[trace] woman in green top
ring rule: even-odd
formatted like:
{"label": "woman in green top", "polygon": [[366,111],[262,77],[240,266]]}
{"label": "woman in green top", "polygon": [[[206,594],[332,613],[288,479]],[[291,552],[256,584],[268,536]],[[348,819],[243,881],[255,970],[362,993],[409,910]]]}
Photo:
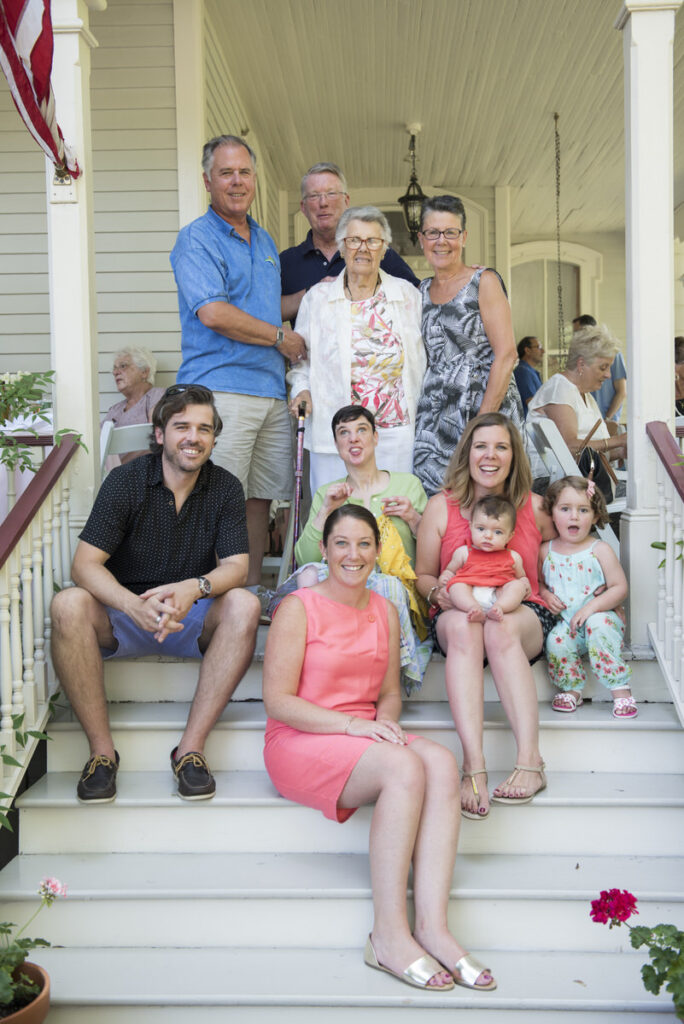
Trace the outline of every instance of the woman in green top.
{"label": "woman in green top", "polygon": [[421,683],[432,649],[426,625],[426,606],[415,588],[415,535],[428,498],[420,482],[413,474],[388,472],[377,467],[375,456],[378,438],[372,411],[360,406],[346,406],[336,412],[332,421],[332,430],[337,450],[347,470],[347,477],[323,486],[315,492],[309,517],[295,548],[295,558],[300,568],[276,593],[271,609],[287,594],[300,587],[315,585],[327,576],[327,567],[321,560],[321,543],[325,521],[332,511],[346,503],[363,505],[377,517],[382,542],[377,568],[370,576],[367,586],[393,602],[400,614],[402,681],[408,693]]}

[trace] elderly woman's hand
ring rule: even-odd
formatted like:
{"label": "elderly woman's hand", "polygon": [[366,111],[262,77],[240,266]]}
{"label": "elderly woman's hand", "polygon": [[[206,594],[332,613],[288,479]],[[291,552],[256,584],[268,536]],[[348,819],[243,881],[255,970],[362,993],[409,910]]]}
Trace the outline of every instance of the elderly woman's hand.
{"label": "elderly woman's hand", "polygon": [[382,510],[385,515],[390,516],[397,516],[407,523],[413,534],[415,535],[422,517],[414,508],[409,498],[402,496],[392,496],[383,500],[382,505]]}
{"label": "elderly woman's hand", "polygon": [[304,403],[305,407],[305,417],[310,417],[312,410],[312,398],[309,390],[303,390],[291,399],[289,406],[290,413],[295,417],[298,417],[299,413],[299,406]]}

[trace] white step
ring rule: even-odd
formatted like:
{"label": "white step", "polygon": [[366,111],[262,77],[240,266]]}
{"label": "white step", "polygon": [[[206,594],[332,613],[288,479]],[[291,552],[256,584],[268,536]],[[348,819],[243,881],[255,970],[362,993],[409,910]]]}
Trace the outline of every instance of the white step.
{"label": "white step", "polygon": [[274,1022],[328,1021],[361,1024],[396,1021],[419,1022],[425,1021],[472,1022],[472,1010],[477,1009],[477,1021],[515,1024],[624,1022],[674,1022],[669,996],[652,997],[642,987],[639,968],[643,958],[637,953],[582,954],[475,950],[497,975],[498,989],[485,993],[458,987],[447,993],[421,991],[405,985],[386,974],[365,967],[359,942],[352,948],[328,949],[180,949],[172,948],[119,950],[82,948],[41,950],[39,959],[50,973],[52,986],[51,1024],[119,1024],[123,1021],[229,1021]]}
{"label": "white step", "polygon": [[[684,736],[672,704],[640,704],[639,717],[623,723],[612,718],[611,706],[604,703],[587,703],[573,715],[554,713],[547,702],[539,706],[542,752],[550,771],[572,771],[585,764],[595,771],[633,771],[637,763],[644,772],[684,773]],[[152,771],[167,765],[171,749],[177,744],[189,714],[189,703],[171,702],[160,704],[111,703],[110,718],[122,768]],[[217,771],[263,769],[263,737],[266,717],[261,702],[234,701],[229,704],[207,742],[206,753],[211,767]],[[404,728],[442,743],[454,752],[460,763],[462,755],[449,707],[445,702],[406,702],[401,719]],[[80,771],[89,754],[86,738],[70,711],[65,711],[49,727],[51,739],[47,751],[50,771]],[[516,754],[513,738],[502,707],[497,701],[485,704],[485,755],[490,771],[510,771]]]}
{"label": "white step", "polygon": [[[216,772],[217,794],[213,800],[187,803],[178,798],[171,770],[163,772],[119,772],[117,803],[85,807],[77,802],[75,792],[78,773],[49,773],[18,800],[21,811],[20,848],[22,852],[218,852],[362,852],[366,849],[371,808],[362,808],[343,827],[324,818],[319,812],[287,802],[277,794],[264,771]],[[681,774],[637,773],[550,772],[547,787],[529,806],[495,805],[486,822],[464,821],[460,848],[463,852],[566,853],[604,854],[619,851],[640,855],[678,856],[684,848],[684,778]],[[504,779],[505,772],[490,772],[490,786],[494,787]]]}
{"label": "white step", "polygon": [[[171,946],[173,934],[183,946],[353,947],[371,926],[372,914],[368,856],[364,854],[211,854],[197,852],[190,854],[21,855],[0,874],[0,899],[6,919],[24,921],[36,902],[36,889],[41,878],[53,874],[68,886],[68,896],[40,916],[39,933],[49,941],[68,946]],[[453,932],[476,948],[495,942],[500,949],[537,949],[541,935],[552,935],[555,950],[617,952],[628,943],[626,929],[599,928],[589,917],[589,903],[607,886],[628,889],[638,897],[641,922],[678,922],[684,909],[681,881],[684,871],[684,858],[611,856],[607,857],[508,855],[462,855],[458,856],[450,897],[450,920]]]}
{"label": "white step", "polygon": [[[200,664],[199,660],[170,660],[161,655],[156,658],[126,659],[110,661],[105,664],[105,685],[110,701],[156,701],[161,700],[190,701],[194,693]],[[635,660],[630,662],[633,672],[632,688],[637,700],[668,701],[670,696],[655,658],[648,660]],[[237,700],[262,699],[261,670],[268,627],[259,626],[254,660],[234,694]],[[422,688],[414,693],[410,699],[443,701],[445,697],[444,671],[446,662],[441,655],[435,653],[428,668]],[[546,663],[542,658],[532,667],[539,699],[549,701],[556,691],[549,682]],[[602,701],[610,699],[604,687],[597,683],[589,671],[586,695]],[[489,669],[485,673],[485,700],[492,701],[499,699]]]}

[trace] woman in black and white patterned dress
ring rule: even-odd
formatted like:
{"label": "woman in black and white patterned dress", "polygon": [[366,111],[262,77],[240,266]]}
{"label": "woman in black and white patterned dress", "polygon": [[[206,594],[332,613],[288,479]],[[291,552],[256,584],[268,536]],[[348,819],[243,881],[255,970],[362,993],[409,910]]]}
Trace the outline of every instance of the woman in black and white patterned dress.
{"label": "woman in black and white patterned dress", "polygon": [[502,280],[495,270],[467,266],[462,260],[466,237],[464,204],[454,196],[438,196],[425,201],[419,238],[424,254],[434,271],[434,277],[420,282],[423,299],[422,332],[428,358],[428,365],[417,409],[413,469],[429,496],[441,491],[446,467],[469,420],[481,413],[498,411],[509,417],[518,429],[522,428],[523,412],[520,397],[512,375],[517,356],[509,304]]}

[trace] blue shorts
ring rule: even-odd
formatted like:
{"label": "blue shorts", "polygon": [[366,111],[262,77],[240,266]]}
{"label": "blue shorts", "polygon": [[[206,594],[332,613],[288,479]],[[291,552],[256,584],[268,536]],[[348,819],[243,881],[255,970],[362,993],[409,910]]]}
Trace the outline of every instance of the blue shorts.
{"label": "blue shorts", "polygon": [[193,604],[183,621],[183,630],[169,634],[161,644],[155,640],[154,634],[143,630],[125,613],[110,606],[104,606],[112,627],[113,635],[119,646],[115,649],[100,648],[103,659],[150,656],[160,656],[197,659],[202,657],[198,642],[204,626],[204,620],[214,599],[202,599]]}

